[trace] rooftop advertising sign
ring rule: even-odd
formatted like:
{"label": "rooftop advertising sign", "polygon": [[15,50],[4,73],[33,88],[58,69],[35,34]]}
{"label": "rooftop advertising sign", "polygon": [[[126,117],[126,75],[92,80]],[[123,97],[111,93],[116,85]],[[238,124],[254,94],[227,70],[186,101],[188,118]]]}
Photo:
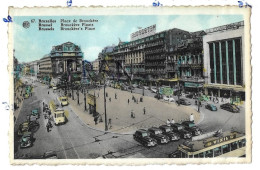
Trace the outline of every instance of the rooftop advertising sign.
{"label": "rooftop advertising sign", "polygon": [[148,27],[147,27],[143,29],[141,29],[131,34],[131,41],[132,41],[142,38],[152,35],[156,33],[156,24],[153,25]]}

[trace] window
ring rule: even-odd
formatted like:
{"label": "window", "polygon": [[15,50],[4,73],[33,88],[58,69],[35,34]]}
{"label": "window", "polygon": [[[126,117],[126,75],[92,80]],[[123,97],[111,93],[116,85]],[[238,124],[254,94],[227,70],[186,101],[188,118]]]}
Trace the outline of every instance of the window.
{"label": "window", "polygon": [[238,149],[238,141],[231,143],[231,151]]}
{"label": "window", "polygon": [[214,153],[214,157],[216,157],[222,154],[221,151],[221,147],[218,147],[213,149]]}
{"label": "window", "polygon": [[206,151],[205,156],[206,158],[210,158],[213,157],[213,150],[208,150],[210,151]]}

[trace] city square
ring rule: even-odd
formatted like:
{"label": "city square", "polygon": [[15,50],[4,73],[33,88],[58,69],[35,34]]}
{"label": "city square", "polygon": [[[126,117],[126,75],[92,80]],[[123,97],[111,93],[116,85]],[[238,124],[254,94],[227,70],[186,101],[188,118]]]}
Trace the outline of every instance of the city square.
{"label": "city square", "polygon": [[[248,101],[248,78],[246,70],[247,63],[245,50],[246,36],[244,32],[247,22],[240,14],[230,17],[224,15],[220,17],[221,22],[214,24],[208,24],[200,23],[200,29],[191,27],[184,28],[166,24],[162,24],[158,21],[151,22],[152,16],[113,16],[109,17],[101,15],[90,18],[79,16],[64,18],[55,15],[52,19],[47,17],[35,16],[35,21],[47,21],[51,24],[39,25],[39,30],[56,30],[52,32],[36,32],[32,39],[42,38],[41,42],[36,42],[32,52],[25,51],[21,46],[22,42],[18,35],[28,36],[27,28],[36,29],[35,25],[31,22],[31,27],[23,23],[31,18],[25,16],[16,18],[14,37],[19,37],[12,50],[14,72],[12,81],[14,92],[13,98],[14,104],[13,123],[13,156],[15,160],[26,159],[103,159],[126,158],[209,158],[246,157],[247,138],[246,129],[248,117],[246,113]],[[130,21],[132,27],[137,27],[134,23],[139,18],[143,25],[130,31],[129,26],[123,24],[122,28],[117,28],[106,38],[99,24],[109,26],[121,21]],[[200,15],[196,17],[207,20],[216,19],[218,15]],[[96,39],[82,27],[90,24]],[[161,20],[174,20],[180,16],[173,15],[168,17],[160,16]],[[45,34],[55,38],[44,41]],[[55,39],[56,33],[62,37]],[[71,37],[66,33],[71,30]],[[189,16],[181,16],[185,20]]]}

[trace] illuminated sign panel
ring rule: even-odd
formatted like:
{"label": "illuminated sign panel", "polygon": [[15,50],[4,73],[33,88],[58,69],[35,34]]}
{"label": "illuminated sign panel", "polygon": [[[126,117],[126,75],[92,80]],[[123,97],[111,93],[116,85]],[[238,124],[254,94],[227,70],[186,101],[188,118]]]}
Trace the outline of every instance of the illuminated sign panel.
{"label": "illuminated sign panel", "polygon": [[153,25],[143,29],[139,29],[141,30],[135,32],[131,34],[131,41],[132,41],[142,38],[152,35],[156,33],[156,24]]}

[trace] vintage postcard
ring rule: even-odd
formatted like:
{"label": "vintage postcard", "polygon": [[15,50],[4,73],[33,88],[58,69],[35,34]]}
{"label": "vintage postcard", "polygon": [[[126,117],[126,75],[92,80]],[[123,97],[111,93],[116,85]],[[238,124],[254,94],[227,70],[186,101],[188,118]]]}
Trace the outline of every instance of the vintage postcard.
{"label": "vintage postcard", "polygon": [[93,164],[120,165],[228,163],[251,163],[251,75],[250,8],[240,8],[236,6],[198,6],[196,7],[78,7],[65,8],[59,7],[9,8],[9,14],[13,22],[9,23],[9,48],[10,96],[14,108],[10,113],[10,164]]}

